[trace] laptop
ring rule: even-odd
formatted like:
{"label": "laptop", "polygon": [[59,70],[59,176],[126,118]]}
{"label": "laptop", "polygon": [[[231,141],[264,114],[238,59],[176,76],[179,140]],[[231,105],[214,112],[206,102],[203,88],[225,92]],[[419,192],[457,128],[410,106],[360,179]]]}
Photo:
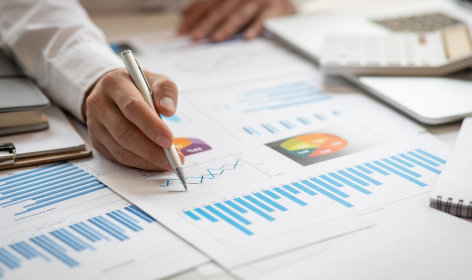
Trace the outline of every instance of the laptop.
{"label": "laptop", "polygon": [[[265,26],[266,32],[276,40],[289,47],[318,64],[322,49],[324,38],[329,35],[357,34],[362,35],[384,35],[402,33],[426,33],[442,29],[460,22],[472,27],[472,10],[467,8],[470,1],[427,0],[429,1],[415,1],[399,4],[392,1],[387,2],[382,8],[370,9],[354,13],[324,13],[309,15],[301,15],[267,20]],[[458,120],[472,114],[472,73],[467,70],[462,72],[443,77],[388,77],[345,75],[349,80],[421,122],[428,124],[440,124]]]}

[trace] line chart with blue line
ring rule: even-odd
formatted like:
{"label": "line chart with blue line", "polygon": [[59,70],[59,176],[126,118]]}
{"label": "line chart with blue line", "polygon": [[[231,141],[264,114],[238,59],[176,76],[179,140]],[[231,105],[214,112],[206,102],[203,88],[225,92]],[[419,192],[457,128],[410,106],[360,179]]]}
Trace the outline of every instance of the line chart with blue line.
{"label": "line chart with blue line", "polygon": [[[251,193],[184,211],[180,214],[189,222],[218,237],[232,244],[241,240],[243,236],[252,237],[260,233],[267,235],[266,230],[274,226],[279,230],[285,226],[288,218],[293,225],[297,219],[302,221],[305,214],[322,205],[327,209],[341,209],[354,208],[359,204],[365,202],[370,196],[387,197],[393,192],[399,192],[411,190],[420,190],[429,186],[440,173],[445,163],[445,160],[423,149],[416,149],[386,157],[315,176],[310,176],[305,179]],[[282,224],[276,225],[281,220]]]}

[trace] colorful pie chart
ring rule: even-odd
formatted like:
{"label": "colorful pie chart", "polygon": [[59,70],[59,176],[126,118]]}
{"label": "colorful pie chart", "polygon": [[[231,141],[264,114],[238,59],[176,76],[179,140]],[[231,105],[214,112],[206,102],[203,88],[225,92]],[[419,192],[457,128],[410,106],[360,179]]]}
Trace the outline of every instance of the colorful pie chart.
{"label": "colorful pie chart", "polygon": [[174,145],[182,151],[182,152],[185,156],[202,152],[206,151],[211,149],[212,148],[201,140],[193,138],[174,138]]}
{"label": "colorful pie chart", "polygon": [[348,141],[338,136],[331,134],[307,134],[291,138],[283,142],[280,146],[289,153],[296,156],[303,157],[313,157],[325,155],[333,153],[343,149],[348,145]]}

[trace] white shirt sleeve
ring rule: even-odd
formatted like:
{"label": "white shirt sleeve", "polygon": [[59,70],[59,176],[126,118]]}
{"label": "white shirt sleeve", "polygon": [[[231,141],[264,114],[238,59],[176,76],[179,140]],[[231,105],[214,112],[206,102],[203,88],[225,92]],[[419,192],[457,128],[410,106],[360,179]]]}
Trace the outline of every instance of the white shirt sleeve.
{"label": "white shirt sleeve", "polygon": [[1,0],[0,5],[0,33],[4,46],[16,59],[26,73],[35,80],[51,99],[55,103],[72,113],[77,119],[84,120],[81,109],[85,93],[105,73],[124,66],[118,56],[113,53],[106,40],[104,35],[93,23],[85,11],[76,0]]}

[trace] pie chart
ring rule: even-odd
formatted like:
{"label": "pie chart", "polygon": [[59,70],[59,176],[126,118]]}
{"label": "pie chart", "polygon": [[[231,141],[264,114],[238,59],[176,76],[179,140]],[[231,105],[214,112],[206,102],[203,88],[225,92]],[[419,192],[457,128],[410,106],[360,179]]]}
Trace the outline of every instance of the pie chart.
{"label": "pie chart", "polygon": [[315,157],[330,154],[338,151],[343,149],[348,145],[348,141],[338,136],[331,134],[308,134],[295,137],[286,140],[279,146],[292,155],[302,157]]}
{"label": "pie chart", "polygon": [[185,156],[202,152],[206,151],[211,149],[211,147],[201,140],[193,138],[174,138],[174,143],[175,147],[180,149],[181,151]]}

